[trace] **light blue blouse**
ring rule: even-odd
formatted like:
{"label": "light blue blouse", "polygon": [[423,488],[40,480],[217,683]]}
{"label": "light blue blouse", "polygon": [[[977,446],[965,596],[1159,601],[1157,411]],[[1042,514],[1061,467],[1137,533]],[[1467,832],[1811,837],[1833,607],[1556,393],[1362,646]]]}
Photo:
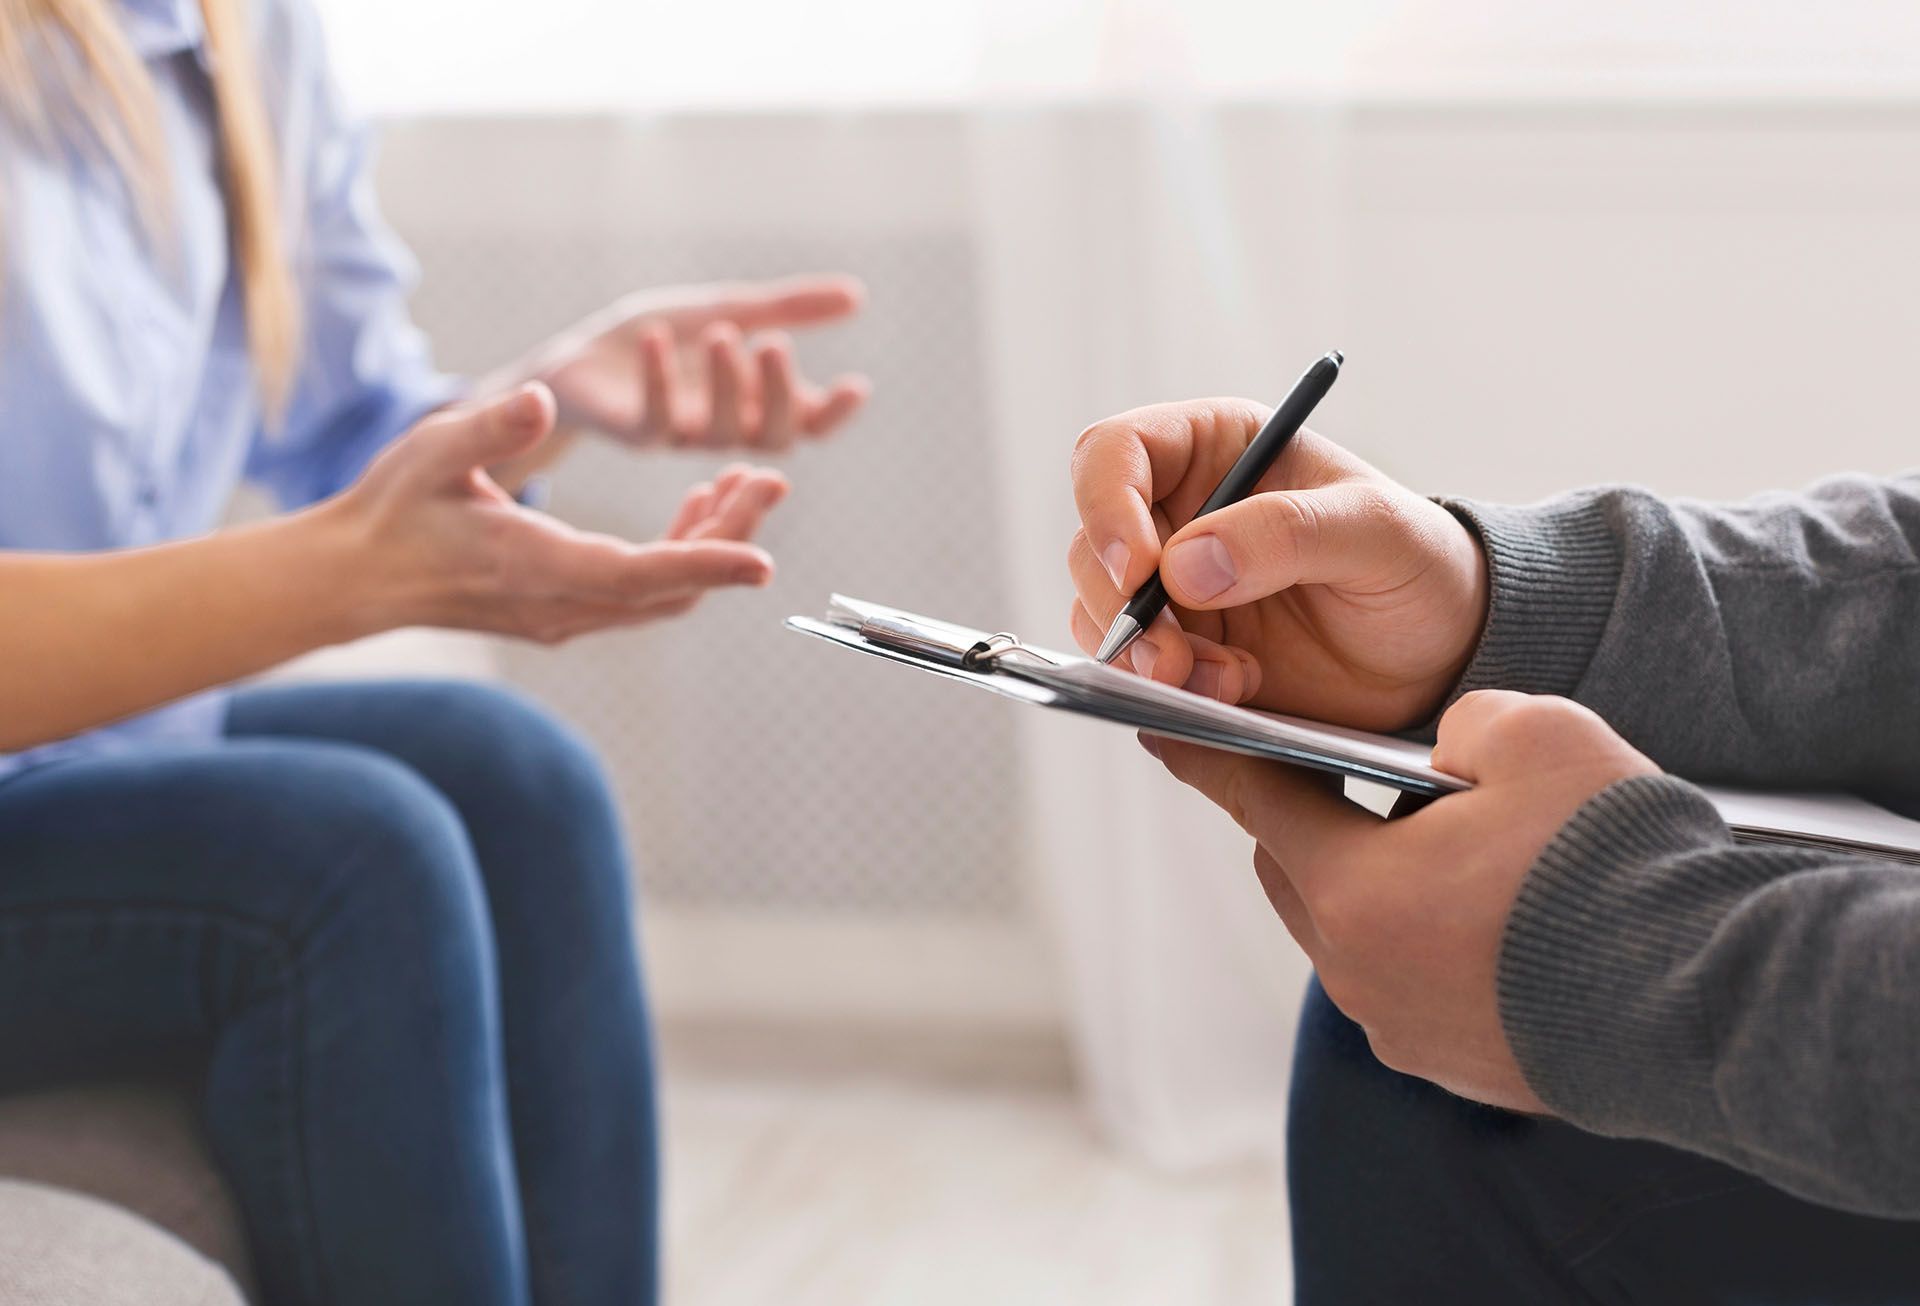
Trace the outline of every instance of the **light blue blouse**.
{"label": "light blue blouse", "polygon": [[[434,370],[425,340],[408,318],[405,302],[415,272],[407,255],[379,218],[372,191],[368,135],[345,117],[329,75],[318,20],[305,0],[256,0],[252,14],[279,156],[283,209],[304,302],[304,354],[283,426],[266,435],[252,382],[219,182],[204,33],[196,0],[120,0],[125,29],[153,76],[173,165],[172,194],[178,217],[169,246],[155,250],[119,172],[85,149],[42,146],[0,117],[0,234],[7,263],[0,279],[0,549],[87,551],[138,546],[202,533],[214,528],[241,479],[252,479],[291,507],[324,497],[347,485],[382,446],[455,393],[455,382]],[[224,728],[224,697],[215,691],[95,732],[0,760],[0,774],[61,755],[213,740]]]}

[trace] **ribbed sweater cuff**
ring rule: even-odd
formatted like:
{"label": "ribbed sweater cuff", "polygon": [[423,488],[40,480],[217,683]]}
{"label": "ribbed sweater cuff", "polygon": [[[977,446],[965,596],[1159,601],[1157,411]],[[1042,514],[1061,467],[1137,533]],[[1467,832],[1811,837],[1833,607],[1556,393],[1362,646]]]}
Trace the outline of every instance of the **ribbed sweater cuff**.
{"label": "ribbed sweater cuff", "polygon": [[1521,1069],[1537,1095],[1559,1115],[1596,1132],[1658,1137],[1703,1138],[1719,1134],[1721,1122],[1712,1082],[1714,1041],[1703,1009],[1687,977],[1688,966],[1750,885],[1730,883],[1687,855],[1731,845],[1731,836],[1714,807],[1698,789],[1667,775],[1622,780],[1588,801],[1546,847],[1523,883],[1506,927],[1497,973],[1501,1021]]}
{"label": "ribbed sweater cuff", "polygon": [[1449,499],[1439,501],[1478,534],[1489,564],[1490,612],[1480,642],[1453,696],[1478,689],[1497,688],[1571,696],[1589,666],[1611,616],[1622,567],[1621,546],[1593,495],[1577,494],[1522,508]]}

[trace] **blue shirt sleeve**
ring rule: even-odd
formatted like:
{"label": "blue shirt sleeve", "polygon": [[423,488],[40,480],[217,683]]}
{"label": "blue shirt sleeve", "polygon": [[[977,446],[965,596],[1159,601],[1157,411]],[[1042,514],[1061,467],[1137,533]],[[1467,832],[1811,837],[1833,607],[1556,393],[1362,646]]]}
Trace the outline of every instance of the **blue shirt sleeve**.
{"label": "blue shirt sleeve", "polygon": [[427,413],[460,396],[461,382],[436,370],[425,335],[411,322],[406,303],[418,274],[413,259],[379,214],[372,183],[374,155],[370,130],[347,116],[328,69],[317,18],[302,0],[270,4],[264,40],[279,72],[276,123],[294,208],[288,215],[304,318],[303,355],[283,418],[255,434],[246,474],[292,508],[329,496],[351,483],[378,452]]}

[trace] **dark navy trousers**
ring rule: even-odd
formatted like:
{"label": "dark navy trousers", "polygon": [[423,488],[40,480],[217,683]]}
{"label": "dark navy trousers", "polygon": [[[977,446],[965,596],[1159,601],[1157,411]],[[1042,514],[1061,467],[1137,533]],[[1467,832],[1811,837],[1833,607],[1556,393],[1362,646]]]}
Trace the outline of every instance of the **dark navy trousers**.
{"label": "dark navy trousers", "polygon": [[1307,995],[1297,1051],[1289,1122],[1289,1179],[1298,1306],[1488,1306],[1499,1303],[1641,1306],[1781,1306],[1920,1302],[1920,1223],[1874,1219],[1807,1203],[1716,1161],[1660,1144],[1595,1136],[1558,1121],[1529,1118],[1480,1106],[1386,1068],[1373,1057],[1363,1031],[1335,1008],[1315,980]]}

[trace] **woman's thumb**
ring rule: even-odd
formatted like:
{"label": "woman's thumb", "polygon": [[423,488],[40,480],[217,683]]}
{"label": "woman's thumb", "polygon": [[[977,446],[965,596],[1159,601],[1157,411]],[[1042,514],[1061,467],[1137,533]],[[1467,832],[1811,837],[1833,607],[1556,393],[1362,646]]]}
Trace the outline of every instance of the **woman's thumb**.
{"label": "woman's thumb", "polygon": [[555,403],[551,392],[540,382],[529,382],[507,393],[437,415],[431,458],[436,471],[455,473],[496,465],[530,450],[552,431],[555,419]]}

